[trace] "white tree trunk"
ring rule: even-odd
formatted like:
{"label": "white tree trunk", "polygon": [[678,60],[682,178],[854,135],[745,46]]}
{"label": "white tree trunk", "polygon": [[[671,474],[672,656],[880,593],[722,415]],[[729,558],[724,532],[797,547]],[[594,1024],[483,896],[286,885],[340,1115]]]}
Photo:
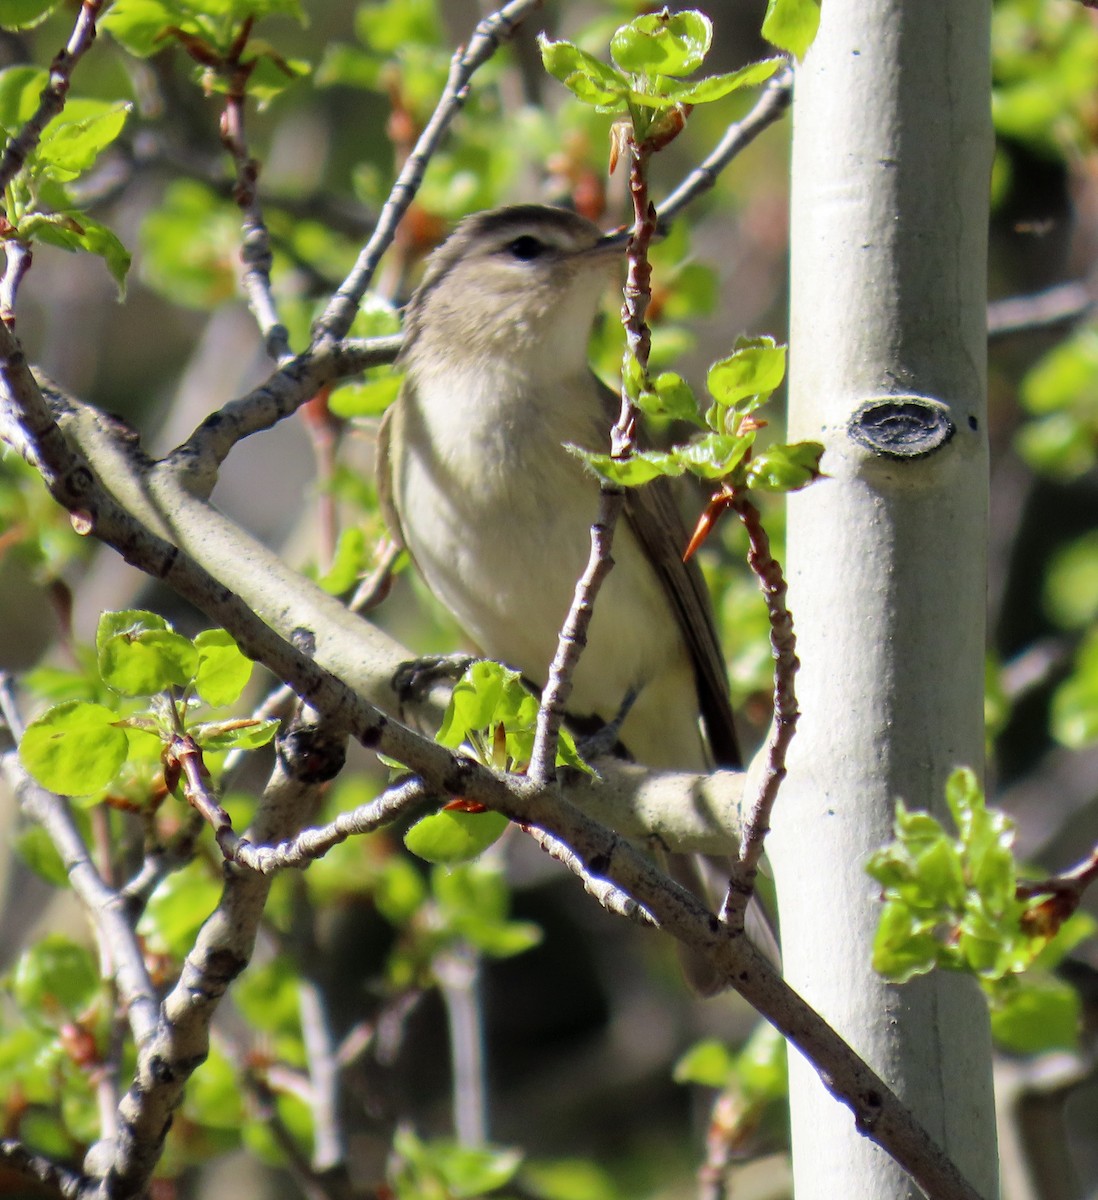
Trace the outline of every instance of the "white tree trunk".
{"label": "white tree trunk", "polygon": [[[974,981],[940,974],[895,989],[872,972],[869,955],[880,904],[863,866],[870,851],[890,840],[894,800],[944,814],[943,783],[955,765],[982,768],[986,513],[985,336],[987,210],[992,141],[989,107],[989,0],[823,0],[821,33],[797,76],[794,112],[790,435],[825,442],[824,479],[790,501],[788,542],[789,602],[799,636],[801,722],[769,842],[778,892],[787,978],[899,1091],[983,1196],[998,1195],[988,1019]],[[856,1130],[848,1111],[836,1104],[804,1061],[794,1054],[790,1069],[796,1200],[885,1199],[919,1194],[900,1169]]]}

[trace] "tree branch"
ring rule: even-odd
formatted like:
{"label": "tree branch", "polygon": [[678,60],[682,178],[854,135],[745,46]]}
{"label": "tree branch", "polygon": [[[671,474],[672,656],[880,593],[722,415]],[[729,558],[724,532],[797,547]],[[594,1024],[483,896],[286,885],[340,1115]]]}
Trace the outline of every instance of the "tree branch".
{"label": "tree branch", "polygon": [[379,261],[395,235],[396,228],[418,190],[428,164],[453,120],[464,104],[472,77],[514,33],[518,25],[540,4],[541,0],[513,0],[478,23],[467,48],[455,52],[446,86],[432,115],[402,169],[382,209],[373,233],[358,258],[353,269],[336,292],[314,329],[314,342],[321,344],[344,337],[349,329],[362,299],[369,287]]}
{"label": "tree branch", "polygon": [[768,127],[784,115],[791,104],[794,72],[792,66],[788,66],[768,81],[753,109],[740,121],[730,125],[717,147],[657,206],[659,221],[672,221],[685,207],[714,186],[721,172]]}
{"label": "tree branch", "polygon": [[81,58],[94,42],[96,35],[96,24],[106,0],[82,0],[74,27],[66,46],[58,53],[51,64],[48,82],[41,95],[37,109],[15,137],[8,142],[0,159],[0,194],[4,191],[22,168],[27,158],[37,146],[47,124],[63,110],[73,71]]}

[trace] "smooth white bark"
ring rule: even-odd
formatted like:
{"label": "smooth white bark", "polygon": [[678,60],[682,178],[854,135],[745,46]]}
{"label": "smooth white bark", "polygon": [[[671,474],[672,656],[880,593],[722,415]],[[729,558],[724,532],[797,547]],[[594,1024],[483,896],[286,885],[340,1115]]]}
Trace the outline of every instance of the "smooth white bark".
{"label": "smooth white bark", "polygon": [[[802,717],[769,846],[779,892],[786,977],[899,1092],[984,1196],[998,1194],[988,1023],[984,1002],[973,981],[940,974],[895,989],[872,972],[869,954],[880,906],[863,866],[870,851],[890,840],[894,800],[943,814],[943,784],[952,767],[982,765],[986,515],[985,346],[987,200],[992,141],[989,108],[989,0],[823,0],[821,33],[797,75],[794,111],[790,433],[826,443],[825,479],[790,501],[788,546],[789,594],[803,666],[797,681]],[[919,1194],[902,1171],[855,1129],[848,1111],[835,1103],[810,1067],[795,1054],[790,1067],[796,1200],[860,1197],[882,1200]]]}

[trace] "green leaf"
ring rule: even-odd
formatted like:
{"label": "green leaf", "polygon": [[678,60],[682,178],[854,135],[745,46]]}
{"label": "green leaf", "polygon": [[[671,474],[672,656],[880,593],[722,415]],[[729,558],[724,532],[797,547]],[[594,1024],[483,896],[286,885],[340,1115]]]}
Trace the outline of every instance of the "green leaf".
{"label": "green leaf", "polygon": [[657,452],[637,452],[627,459],[616,459],[607,454],[593,453],[569,444],[565,448],[581,459],[600,476],[612,483],[627,487],[640,486],[662,475],[677,476],[684,474],[685,467],[673,453]]}
{"label": "green leaf", "polygon": [[788,1093],[788,1070],[787,1047],[784,1037],[768,1023],[759,1023],[743,1048],[736,1057],[735,1070],[742,1089],[748,1099],[756,1103],[787,1099]]}
{"label": "green leaf", "polygon": [[240,697],[252,674],[253,662],[244,655],[231,635],[223,629],[210,629],[201,632],[194,638],[193,644],[198,654],[198,663],[194,678],[196,690],[205,703],[214,708],[234,704]]}
{"label": "green leaf", "polygon": [[635,400],[639,408],[650,415],[663,416],[674,419],[687,420],[697,424],[701,422],[696,400],[692,390],[682,377],[673,372],[662,372],[653,382],[653,391],[639,390]]}
{"label": "green leaf", "polygon": [[537,39],[545,69],[573,92],[583,102],[597,106],[608,106],[620,103],[629,92],[629,81],[611,67],[566,41],[553,41],[541,33]]}
{"label": "green leaf", "polygon": [[422,1141],[406,1126],[401,1126],[393,1137],[393,1181],[399,1196],[446,1197],[455,1200],[470,1200],[503,1187],[514,1177],[522,1161],[521,1151],[508,1149],[466,1147],[447,1139]]}
{"label": "green leaf", "polygon": [[98,156],[121,132],[132,106],[127,102],[111,102],[83,99],[70,99],[63,111],[46,126],[36,152],[36,159],[51,177],[66,181],[74,179],[92,166]]}
{"label": "green leaf", "polygon": [[182,304],[208,312],[236,295],[236,265],[239,253],[240,216],[229,204],[218,200],[203,184],[188,180],[179,180],[169,186],[160,204],[145,217],[141,229],[142,256],[141,265],[144,282],[176,304]]}
{"label": "green leaf", "polygon": [[900,902],[891,901],[884,903],[874,941],[872,963],[877,972],[893,982],[902,983],[917,975],[929,973],[938,962],[940,945],[928,923],[915,921],[910,907]]}
{"label": "green leaf", "polygon": [[87,948],[56,932],[47,936],[24,952],[16,963],[12,976],[12,989],[16,1001],[25,1012],[35,1014],[38,1018],[62,1016],[77,1017],[92,1003],[99,989],[99,979],[96,961]]}
{"label": "green leaf", "polygon": [[1059,1050],[1078,1050],[1081,1021],[1081,1002],[1078,992],[1068,984],[1050,976],[1039,980],[1012,980],[1013,985],[992,1005],[991,1014],[992,1035],[997,1042],[1009,1051],[1020,1054],[1036,1054]]}
{"label": "green leaf", "polygon": [[708,17],[694,9],[672,14],[665,9],[658,13],[641,16],[615,31],[609,48],[614,62],[624,71],[643,76],[659,75],[676,77],[690,74],[703,63],[712,41],[712,25]]}
{"label": "green leaf", "polygon": [[0,71],[0,129],[13,137],[33,115],[37,109],[42,91],[49,83],[48,71],[32,66],[16,66]]}
{"label": "green leaf", "polygon": [[65,795],[85,795],[99,791],[110,783],[127,757],[129,742],[124,731],[116,726],[118,715],[106,706],[82,701],[69,701],[53,707],[28,726],[20,743],[20,757],[26,770],[47,789]]}
{"label": "green leaf", "polygon": [[788,492],[798,490],[808,485],[820,476],[820,460],[824,451],[823,444],[812,442],[773,445],[755,456],[747,465],[745,479],[747,487],[776,492]]}
{"label": "green leaf", "polygon": [[663,91],[669,100],[677,104],[697,105],[718,100],[735,91],[756,86],[773,77],[787,63],[784,58],[777,57],[750,64],[736,71],[703,78],[696,81],[677,83],[668,83]]}
{"label": "green leaf", "polygon": [[102,614],[97,631],[96,644],[99,668],[103,680],[113,689],[127,695],[151,696],[174,687],[184,687],[193,679],[199,663],[199,653],[189,639],[173,632],[166,621],[155,614],[138,610]]}
{"label": "green leaf", "polygon": [[495,812],[473,813],[451,810],[427,816],[414,824],[404,836],[404,843],[410,852],[429,862],[444,864],[463,863],[475,858],[501,837],[509,823],[507,818]]}
{"label": "green leaf", "polygon": [[557,1159],[552,1161],[525,1162],[518,1178],[523,1187],[523,1195],[529,1195],[537,1200],[623,1200],[623,1196],[615,1186],[611,1177],[603,1168],[585,1159]]}
{"label": "green leaf", "polygon": [[697,438],[689,443],[670,452],[674,460],[695,476],[707,480],[719,480],[732,473],[742,462],[755,439],[755,433],[744,435],[734,435],[711,433]]}
{"label": "green leaf", "polygon": [[102,257],[118,287],[120,299],[124,298],[126,280],[132,257],[113,231],[81,212],[70,211],[63,214],[35,214],[20,224],[20,232],[29,239],[40,241],[70,252],[86,252]]}
{"label": "green leaf", "polygon": [[133,55],[145,59],[171,43],[166,31],[172,26],[185,26],[189,22],[177,11],[178,7],[163,0],[115,0],[99,23],[100,28],[108,32]]}
{"label": "green leaf", "polygon": [[762,35],[773,44],[801,59],[815,38],[818,30],[821,10],[821,0],[769,0],[762,27]]}
{"label": "green leaf", "polygon": [[277,733],[280,723],[279,718],[270,718],[199,724],[191,729],[192,736],[206,752],[221,752],[231,750],[253,750],[268,744]]}
{"label": "green leaf", "polygon": [[672,1077],[676,1083],[684,1084],[688,1083],[713,1088],[722,1089],[727,1086],[735,1068],[735,1058],[725,1044],[717,1039],[711,1038],[696,1043],[674,1064]]}
{"label": "green leaf", "polygon": [[707,374],[707,384],[710,392],[718,403],[745,412],[753,411],[763,401],[759,398],[767,396],[779,386],[785,374],[786,347],[777,345],[773,338],[762,337],[752,339],[738,338],[733,354],[713,364]]}
{"label": "green leaf", "polygon": [[60,0],[4,0],[0,5],[0,27],[16,30],[30,28],[44,20],[57,5]]}

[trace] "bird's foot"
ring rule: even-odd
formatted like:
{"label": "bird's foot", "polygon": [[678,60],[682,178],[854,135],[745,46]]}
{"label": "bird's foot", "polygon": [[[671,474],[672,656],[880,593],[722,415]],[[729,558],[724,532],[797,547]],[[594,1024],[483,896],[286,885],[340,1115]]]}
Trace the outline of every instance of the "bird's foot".
{"label": "bird's foot", "polygon": [[418,703],[426,700],[434,686],[441,682],[454,682],[459,679],[473,662],[478,661],[472,656],[459,654],[426,656],[402,663],[392,677],[392,687],[402,703]]}

